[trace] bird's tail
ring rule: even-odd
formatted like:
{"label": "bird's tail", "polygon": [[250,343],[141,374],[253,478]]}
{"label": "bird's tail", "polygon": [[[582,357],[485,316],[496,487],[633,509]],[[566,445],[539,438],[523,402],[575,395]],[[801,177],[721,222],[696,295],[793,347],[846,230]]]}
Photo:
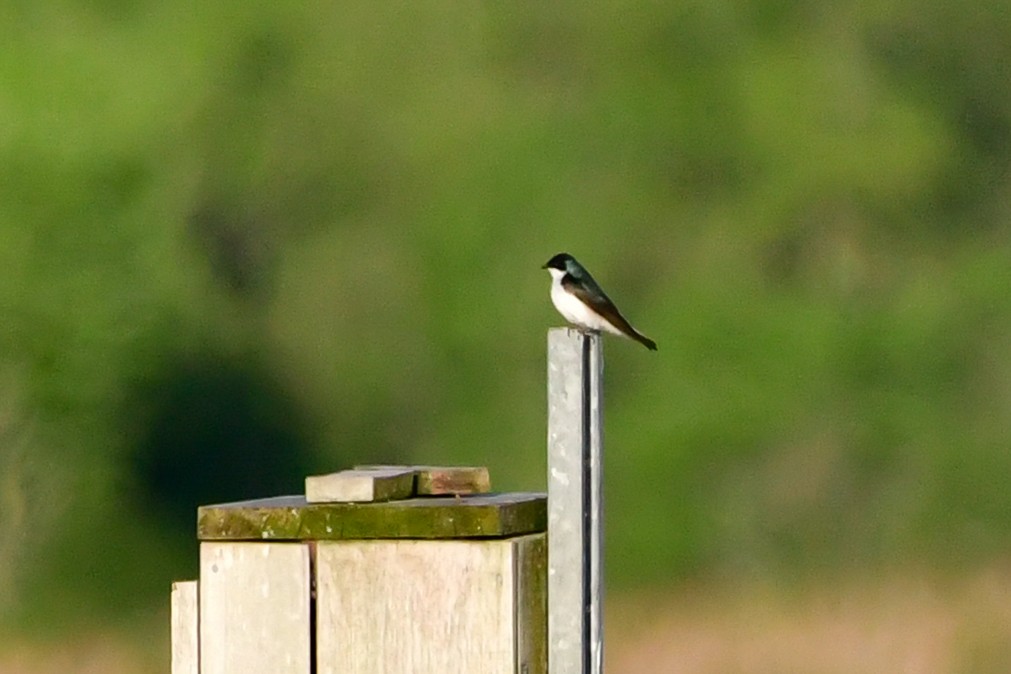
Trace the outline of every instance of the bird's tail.
{"label": "bird's tail", "polygon": [[655,342],[644,335],[633,329],[633,338],[637,341],[642,344],[648,349],[653,351],[657,351],[657,345]]}

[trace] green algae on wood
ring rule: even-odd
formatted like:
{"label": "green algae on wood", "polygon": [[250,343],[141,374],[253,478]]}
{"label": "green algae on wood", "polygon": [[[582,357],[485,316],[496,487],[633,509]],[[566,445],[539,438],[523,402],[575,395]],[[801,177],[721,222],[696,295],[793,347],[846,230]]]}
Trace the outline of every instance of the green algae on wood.
{"label": "green algae on wood", "polygon": [[506,493],[456,497],[430,497],[378,503],[307,503],[304,496],[286,496],[226,504],[202,506],[198,510],[198,540],[331,540],[397,538],[443,539],[464,538],[505,537],[545,531],[547,523],[546,495],[539,493]]}

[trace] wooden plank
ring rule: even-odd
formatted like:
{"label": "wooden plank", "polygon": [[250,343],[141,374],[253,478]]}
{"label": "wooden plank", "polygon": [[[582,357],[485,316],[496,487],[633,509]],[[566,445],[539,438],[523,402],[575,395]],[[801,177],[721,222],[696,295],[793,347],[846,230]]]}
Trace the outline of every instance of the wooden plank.
{"label": "wooden plank", "polygon": [[310,476],[305,479],[305,489],[306,499],[308,503],[331,502],[377,502],[409,498],[414,494],[415,470],[400,468],[374,468],[376,469],[347,470],[325,475]]}
{"label": "wooden plank", "polygon": [[200,547],[201,568],[200,591],[200,674],[310,674],[312,658],[310,639],[310,547],[304,544],[264,543],[202,543]]}
{"label": "wooden plank", "polygon": [[[442,541],[407,540],[318,542],[316,553],[317,671],[321,674],[386,674],[390,672],[409,672],[413,674],[491,674],[544,673],[543,667],[537,669],[537,659],[546,647],[535,645],[537,621],[531,614],[545,598],[532,597],[545,582],[533,578],[525,588],[530,597],[524,613],[519,612],[519,572],[545,573],[543,533],[527,537],[473,541],[450,540]],[[541,559],[535,562],[538,546],[526,539],[540,540]],[[521,640],[519,636],[530,624],[535,629]],[[520,549],[530,544],[522,563]],[[521,662],[521,646],[529,662]]]}
{"label": "wooden plank", "polygon": [[199,625],[198,606],[198,581],[183,581],[173,583],[171,593],[171,674],[199,674],[199,650],[198,629]]}
{"label": "wooden plank", "polygon": [[[435,495],[466,495],[487,493],[491,491],[490,475],[487,467],[465,466],[443,466],[414,465],[405,467],[416,472],[415,493],[420,496]],[[395,468],[395,466],[381,466],[365,465],[354,467],[358,469]]]}
{"label": "wooden plank", "polygon": [[488,493],[491,489],[490,475],[487,467],[427,467],[418,473],[417,482],[417,494],[422,495],[466,495]]}
{"label": "wooden plank", "polygon": [[545,531],[547,523],[547,499],[543,493],[513,493],[470,496],[466,498],[446,497],[430,497],[380,503],[332,503],[308,504],[303,496],[281,497],[227,504],[205,506],[198,508],[198,539],[203,540],[325,540],[392,538],[476,538],[512,536]]}
{"label": "wooden plank", "polygon": [[547,604],[548,598],[547,573],[547,535],[542,533],[516,538],[517,592],[517,656],[519,667],[517,671],[526,674],[548,674]]}
{"label": "wooden plank", "polygon": [[553,674],[599,674],[603,667],[603,627],[601,610],[603,594],[602,542],[603,518],[602,481],[602,399],[603,356],[601,335],[565,328],[554,328],[548,334],[548,479],[550,535],[548,539],[548,598],[549,671]]}

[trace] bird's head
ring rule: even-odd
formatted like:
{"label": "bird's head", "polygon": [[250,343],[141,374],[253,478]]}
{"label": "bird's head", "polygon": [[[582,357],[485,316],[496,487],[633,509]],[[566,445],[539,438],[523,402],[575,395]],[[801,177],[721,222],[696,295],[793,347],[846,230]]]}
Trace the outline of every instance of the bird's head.
{"label": "bird's head", "polygon": [[542,266],[543,269],[547,269],[553,276],[560,276],[573,271],[578,265],[573,257],[566,253],[558,253],[550,259],[547,263]]}

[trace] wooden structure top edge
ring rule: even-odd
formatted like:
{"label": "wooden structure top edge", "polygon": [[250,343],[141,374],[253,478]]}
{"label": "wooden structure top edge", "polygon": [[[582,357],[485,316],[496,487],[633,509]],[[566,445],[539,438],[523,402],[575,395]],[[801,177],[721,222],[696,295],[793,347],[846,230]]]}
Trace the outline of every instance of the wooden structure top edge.
{"label": "wooden structure top edge", "polygon": [[308,503],[304,496],[285,496],[231,503],[203,506],[198,509],[197,535],[199,540],[282,541],[416,538],[423,539],[503,538],[545,531],[547,526],[547,494],[519,492],[465,496],[428,497],[373,503]]}

